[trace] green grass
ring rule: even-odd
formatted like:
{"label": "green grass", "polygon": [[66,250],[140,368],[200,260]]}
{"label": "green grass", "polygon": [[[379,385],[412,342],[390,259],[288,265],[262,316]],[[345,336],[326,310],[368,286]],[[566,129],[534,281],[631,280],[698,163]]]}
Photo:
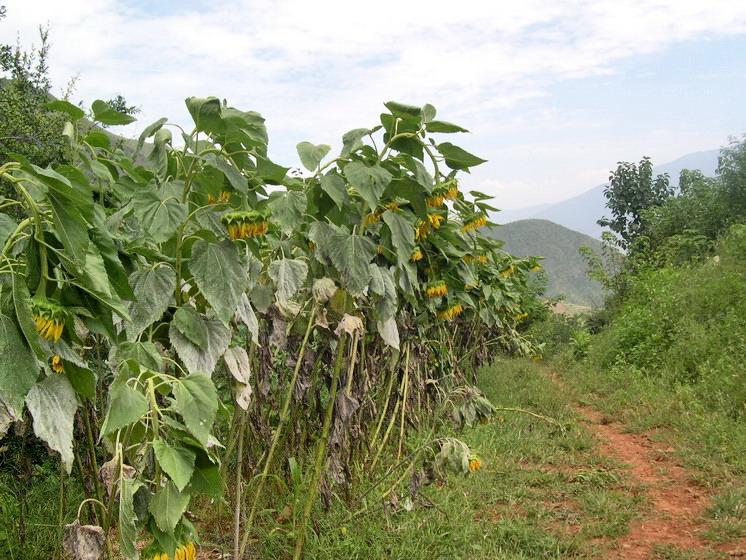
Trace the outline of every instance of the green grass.
{"label": "green grass", "polygon": [[[450,434],[463,440],[483,461],[483,469],[469,475],[449,475],[444,482],[423,487],[411,510],[387,506],[350,521],[347,509],[337,501],[328,514],[317,516],[315,530],[308,542],[307,557],[318,559],[347,558],[398,558],[429,560],[443,558],[499,558],[509,560],[545,558],[599,558],[607,546],[606,540],[625,534],[630,520],[637,516],[646,505],[630,490],[620,466],[594,452],[594,439],[579,422],[571,407],[568,392],[550,380],[531,361],[504,359],[480,371],[479,385],[496,406],[524,408],[557,420],[563,428],[522,413],[500,411],[490,423]],[[275,530],[262,539],[260,553],[263,558],[284,558],[289,554],[292,535],[282,530]],[[401,489],[400,506],[406,493],[407,480]]]}

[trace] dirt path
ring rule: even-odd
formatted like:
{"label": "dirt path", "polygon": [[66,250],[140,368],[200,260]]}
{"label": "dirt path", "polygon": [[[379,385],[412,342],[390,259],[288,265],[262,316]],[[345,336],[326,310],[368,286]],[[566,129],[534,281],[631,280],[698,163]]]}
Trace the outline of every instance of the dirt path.
{"label": "dirt path", "polygon": [[620,424],[606,422],[602,414],[592,408],[576,406],[576,410],[585,420],[589,429],[600,441],[599,452],[629,466],[629,472],[633,482],[640,484],[651,509],[645,513],[642,518],[631,522],[628,534],[616,541],[617,557],[629,560],[639,560],[650,558],[655,545],[671,545],[689,552],[712,550],[697,534],[702,528],[701,517],[710,500],[705,490],[693,483],[689,474],[671,455],[671,449],[667,449],[653,441],[645,434],[633,434],[624,432]]}

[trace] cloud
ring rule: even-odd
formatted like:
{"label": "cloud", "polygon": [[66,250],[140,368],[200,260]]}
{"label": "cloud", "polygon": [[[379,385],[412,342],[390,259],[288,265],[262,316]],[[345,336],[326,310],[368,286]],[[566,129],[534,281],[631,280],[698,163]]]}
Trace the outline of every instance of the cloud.
{"label": "cloud", "polygon": [[[182,99],[188,95],[219,95],[240,108],[259,110],[268,120],[272,153],[282,161],[296,161],[292,146],[301,139],[334,144],[345,130],[374,123],[385,99],[434,104],[443,117],[489,136],[485,122],[498,124],[528,101],[543,99],[553,85],[566,80],[614,74],[620,62],[642,54],[661,51],[679,42],[746,33],[746,4],[741,0],[696,1],[690,0],[589,0],[465,1],[461,2],[382,0],[373,4],[332,1],[269,0],[218,2],[122,2],[114,0],[8,0],[8,19],[0,25],[0,42],[13,40],[17,29],[24,45],[32,41],[36,25],[49,22],[53,44],[51,63],[55,87],[61,88],[72,75],[79,74],[77,96],[88,101],[120,94],[142,106],[142,125],[165,115],[182,124],[188,120]],[[471,138],[464,143],[478,147],[482,142]]]}

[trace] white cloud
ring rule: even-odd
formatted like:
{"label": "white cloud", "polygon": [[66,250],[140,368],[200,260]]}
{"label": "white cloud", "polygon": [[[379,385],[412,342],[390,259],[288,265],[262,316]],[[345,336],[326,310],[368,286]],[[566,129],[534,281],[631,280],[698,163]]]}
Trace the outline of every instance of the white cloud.
{"label": "white cloud", "polygon": [[[521,120],[517,108],[529,100],[541,100],[553,85],[568,79],[613,74],[618,63],[633,56],[660,51],[678,42],[746,32],[746,4],[741,0],[667,0],[465,1],[459,2],[383,0],[373,3],[285,1],[169,2],[170,10],[158,2],[135,3],[112,0],[8,0],[8,19],[0,24],[0,42],[14,40],[17,29],[25,45],[33,40],[36,25],[50,23],[53,46],[51,64],[55,86],[60,89],[72,75],[80,74],[77,96],[89,100],[121,94],[143,107],[142,124],[166,115],[183,124],[187,119],[182,99],[189,95],[219,95],[237,107],[258,110],[267,117],[274,156],[285,162],[295,157],[292,148],[298,140],[333,143],[348,129],[374,123],[385,99],[434,103],[445,119],[458,122],[480,134],[463,142],[475,149],[492,144],[490,122],[499,128],[504,120]],[[478,173],[483,181],[500,173],[491,163]]]}

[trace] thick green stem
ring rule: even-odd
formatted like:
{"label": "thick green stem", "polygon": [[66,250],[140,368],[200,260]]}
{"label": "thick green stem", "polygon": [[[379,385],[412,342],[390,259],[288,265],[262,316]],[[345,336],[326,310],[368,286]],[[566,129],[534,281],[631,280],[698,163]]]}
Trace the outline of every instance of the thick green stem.
{"label": "thick green stem", "polygon": [[317,446],[314,461],[313,473],[306,497],[300,526],[297,530],[297,535],[293,559],[297,560],[301,558],[305,541],[306,531],[317,495],[325,460],[330,430],[344,356],[345,345],[343,340],[338,340],[330,390],[323,423],[321,438]]}
{"label": "thick green stem", "polygon": [[235,558],[242,558],[244,554],[252,528],[258,505],[260,499],[273,462],[274,455],[289,416],[289,411],[294,389],[303,360],[308,340],[313,329],[316,315],[316,306],[314,305],[310,314],[308,323],[298,355],[292,377],[286,389],[278,425],[273,437],[255,493],[246,523],[240,547],[240,554]]}
{"label": "thick green stem", "polygon": [[400,432],[397,456],[397,462],[401,457],[404,435],[404,429],[407,397],[409,382],[409,360],[410,354],[408,344],[405,351],[406,356],[405,359],[405,370],[403,382],[403,390],[401,412]]}
{"label": "thick green stem", "polygon": [[[159,408],[157,404],[153,379],[150,378],[147,385],[148,389],[148,394],[150,402],[152,427],[153,431],[153,439],[155,440],[159,439]],[[161,478],[161,470],[159,462],[155,460],[155,469],[154,480],[157,488],[160,486]]]}

